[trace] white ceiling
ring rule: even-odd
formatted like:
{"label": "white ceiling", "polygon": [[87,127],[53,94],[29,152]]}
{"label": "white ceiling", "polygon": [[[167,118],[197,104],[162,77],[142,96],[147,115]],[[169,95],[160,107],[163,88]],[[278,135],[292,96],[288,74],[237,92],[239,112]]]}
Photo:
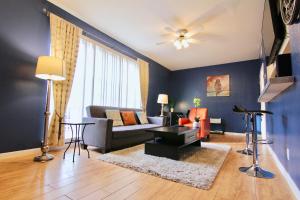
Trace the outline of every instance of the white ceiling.
{"label": "white ceiling", "polygon": [[[120,0],[48,0],[103,32],[141,53],[149,57],[171,70],[176,70],[234,62],[254,59],[258,58],[261,39],[261,24],[263,12],[264,0]],[[187,28],[191,34],[200,33],[194,36],[200,41],[196,43],[191,44],[189,48],[181,50],[176,50],[172,43],[161,45],[155,44],[164,41],[171,41],[175,39],[174,34],[170,34],[164,27],[171,27],[174,29]]]}

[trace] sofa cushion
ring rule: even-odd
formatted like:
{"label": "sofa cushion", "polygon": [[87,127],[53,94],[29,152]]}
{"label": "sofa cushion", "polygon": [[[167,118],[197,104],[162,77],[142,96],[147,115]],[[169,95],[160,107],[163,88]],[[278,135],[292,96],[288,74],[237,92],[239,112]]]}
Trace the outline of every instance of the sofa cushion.
{"label": "sofa cushion", "polygon": [[121,115],[123,120],[123,122],[125,126],[130,125],[135,125],[137,124],[135,116],[135,113],[132,111],[121,111]]}
{"label": "sofa cushion", "polygon": [[141,124],[149,124],[146,113],[142,111],[138,112],[136,112],[138,118]]}
{"label": "sofa cushion", "polygon": [[106,110],[106,115],[108,119],[112,119],[113,121],[113,126],[122,126],[124,125],[122,119],[120,115],[120,111],[118,110]]}
{"label": "sofa cushion", "polygon": [[113,138],[118,138],[133,137],[139,135],[146,134],[148,133],[143,130],[153,128],[160,127],[160,125],[154,124],[142,124],[144,125],[139,125],[123,126],[113,127],[112,132],[113,130]]}

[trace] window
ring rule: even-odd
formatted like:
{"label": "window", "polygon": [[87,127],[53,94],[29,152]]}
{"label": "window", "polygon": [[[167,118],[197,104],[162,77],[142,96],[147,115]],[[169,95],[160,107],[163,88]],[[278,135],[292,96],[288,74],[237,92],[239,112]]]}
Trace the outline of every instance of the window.
{"label": "window", "polygon": [[[86,115],[85,107],[89,105],[95,105],[119,107],[130,108],[141,108],[140,82],[139,77],[139,68],[137,64],[137,61],[84,37],[80,41],[77,63],[74,78],[72,89],[65,117],[65,120],[76,121],[81,121],[82,117]],[[68,137],[67,131],[66,129],[66,137]]]}

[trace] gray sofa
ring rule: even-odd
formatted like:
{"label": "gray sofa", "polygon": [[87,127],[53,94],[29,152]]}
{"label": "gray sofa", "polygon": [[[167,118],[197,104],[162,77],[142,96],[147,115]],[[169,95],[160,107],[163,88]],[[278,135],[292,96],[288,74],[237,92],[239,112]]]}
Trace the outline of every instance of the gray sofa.
{"label": "gray sofa", "polygon": [[110,109],[118,110],[123,111],[142,111],[137,109],[129,109],[113,107],[95,106],[88,106],[86,109],[88,117],[83,117],[83,122],[92,122],[96,125],[87,126],[85,130],[84,140],[85,144],[84,148],[87,148],[87,146],[92,146],[99,147],[104,154],[111,151],[120,149],[140,144],[146,141],[153,139],[153,134],[146,131],[145,130],[150,128],[159,127],[164,125],[164,119],[161,117],[148,117],[149,124],[141,124],[128,126],[124,126],[112,127],[113,120],[107,119],[105,114],[105,110]]}

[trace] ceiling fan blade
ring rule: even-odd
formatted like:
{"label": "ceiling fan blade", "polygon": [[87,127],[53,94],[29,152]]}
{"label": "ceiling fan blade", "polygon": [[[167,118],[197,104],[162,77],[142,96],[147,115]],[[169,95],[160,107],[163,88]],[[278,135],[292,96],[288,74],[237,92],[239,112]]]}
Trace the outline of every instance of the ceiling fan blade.
{"label": "ceiling fan blade", "polygon": [[157,46],[162,45],[169,43],[172,43],[169,41],[164,41],[160,42],[157,42],[156,45],[159,45]]}
{"label": "ceiling fan blade", "polygon": [[176,34],[174,33],[168,33],[164,34],[161,34],[160,37],[165,38],[177,37],[176,36]]}
{"label": "ceiling fan blade", "polygon": [[206,39],[213,40],[222,40],[224,39],[221,35],[212,33],[203,33],[199,32],[194,34],[189,38],[196,39],[204,39],[208,40]]}
{"label": "ceiling fan blade", "polygon": [[[221,9],[215,9],[211,8],[209,9],[202,14],[196,19],[189,24],[187,26],[188,29],[193,29],[202,28],[203,24],[208,23],[213,20],[217,18],[217,16],[218,18],[220,13],[221,12],[217,11]],[[214,8],[216,8],[215,6]]]}
{"label": "ceiling fan blade", "polygon": [[187,37],[191,38],[195,38],[200,37],[205,33],[203,32],[199,32],[195,33],[192,33]]}
{"label": "ceiling fan blade", "polygon": [[187,40],[189,41],[188,42],[192,44],[200,44],[206,40],[200,40],[191,38]]}
{"label": "ceiling fan blade", "polygon": [[165,27],[165,30],[168,32],[173,33],[177,33],[175,32],[177,31],[172,28],[168,26],[169,27]]}
{"label": "ceiling fan blade", "polygon": [[217,2],[217,3],[210,7],[205,11],[197,18],[189,24],[187,26],[188,29],[195,29],[199,28],[201,29],[203,28],[202,25],[211,21],[219,17],[220,17],[221,14],[227,11],[231,8],[235,8],[240,0],[221,0]]}

